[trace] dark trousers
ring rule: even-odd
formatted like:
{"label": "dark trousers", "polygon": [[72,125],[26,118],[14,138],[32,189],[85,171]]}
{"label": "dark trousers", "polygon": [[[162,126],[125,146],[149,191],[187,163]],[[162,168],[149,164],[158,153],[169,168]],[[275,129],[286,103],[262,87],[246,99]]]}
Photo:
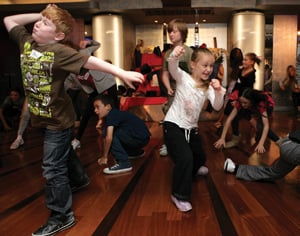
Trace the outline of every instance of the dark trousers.
{"label": "dark trousers", "polygon": [[128,156],[133,156],[137,154],[137,151],[139,151],[147,145],[150,139],[149,135],[142,137],[143,136],[138,137],[134,137],[131,133],[127,132],[123,129],[114,129],[113,139],[111,145],[110,151],[118,163],[128,163],[129,161]]}
{"label": "dark trousers", "polygon": [[72,99],[72,103],[76,114],[76,121],[80,121],[81,115],[80,106],[79,108],[78,101],[79,95],[81,91],[82,90],[79,90],[69,89],[67,92],[71,98]]}
{"label": "dark trousers", "polygon": [[165,143],[167,147],[170,156],[174,162],[175,165],[173,171],[172,190],[172,194],[177,198],[181,200],[188,200],[191,198],[192,180],[197,171],[206,161],[206,157],[201,143],[201,139],[198,133],[198,128],[193,129],[189,134],[189,141],[186,139],[187,131],[181,128],[177,125],[171,122],[166,121],[163,125]]}

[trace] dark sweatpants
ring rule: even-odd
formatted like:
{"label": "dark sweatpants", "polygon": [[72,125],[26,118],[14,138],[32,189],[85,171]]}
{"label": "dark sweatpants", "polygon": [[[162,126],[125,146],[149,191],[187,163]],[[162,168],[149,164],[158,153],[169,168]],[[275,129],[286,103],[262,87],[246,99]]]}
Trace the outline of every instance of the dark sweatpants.
{"label": "dark sweatpants", "polygon": [[200,166],[204,165],[206,161],[206,157],[203,149],[201,144],[201,140],[198,131],[198,127],[191,130],[186,130],[181,128],[177,125],[173,123],[169,122],[164,122],[163,126],[164,130],[164,137],[168,152],[171,158],[175,164],[173,171],[172,194],[177,198],[181,200],[190,200],[191,196],[192,182],[193,177],[197,172]]}

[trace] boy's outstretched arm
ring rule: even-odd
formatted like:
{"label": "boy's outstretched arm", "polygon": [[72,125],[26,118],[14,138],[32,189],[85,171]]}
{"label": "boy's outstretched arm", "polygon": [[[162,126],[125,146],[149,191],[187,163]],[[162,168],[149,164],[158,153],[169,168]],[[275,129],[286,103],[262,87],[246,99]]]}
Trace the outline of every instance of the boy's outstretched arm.
{"label": "boy's outstretched arm", "polygon": [[117,77],[124,81],[128,86],[134,89],[136,89],[135,88],[132,83],[135,82],[139,83],[143,83],[144,79],[144,76],[140,73],[133,71],[126,71],[112,64],[108,63],[103,60],[93,56],[90,56],[86,63],[85,62],[84,68],[92,70],[96,70],[112,74]]}
{"label": "boy's outstretched arm", "polygon": [[8,32],[14,27],[18,25],[27,25],[27,24],[35,22],[41,19],[41,14],[39,13],[28,13],[26,14],[20,14],[8,16],[4,18],[4,23],[6,28]]}

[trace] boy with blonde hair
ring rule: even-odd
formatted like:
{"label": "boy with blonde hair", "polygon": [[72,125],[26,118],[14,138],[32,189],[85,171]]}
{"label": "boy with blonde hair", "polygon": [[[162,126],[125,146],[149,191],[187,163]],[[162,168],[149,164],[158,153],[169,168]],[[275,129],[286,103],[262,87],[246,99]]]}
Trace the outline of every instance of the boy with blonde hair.
{"label": "boy with blonde hair", "polygon": [[[75,115],[70,97],[64,90],[64,81],[69,73],[81,74],[82,69],[90,69],[97,70],[113,74],[121,79],[130,86],[133,87],[131,82],[143,82],[143,77],[140,73],[123,70],[96,57],[85,55],[61,43],[72,30],[73,18],[67,11],[60,8],[53,4],[49,4],[41,13],[31,13],[8,16],[4,18],[4,23],[11,38],[19,45],[21,56],[21,68],[23,80],[23,84],[29,107],[32,126],[39,127],[44,129],[44,142],[43,175],[46,179],[45,193],[46,195],[46,205],[51,211],[50,216],[46,223],[36,230],[32,235],[37,236],[53,235],[74,225],[75,219],[72,209],[72,196],[68,173],[68,163],[71,153],[71,140]],[[31,35],[24,26],[30,23],[35,23]]]}

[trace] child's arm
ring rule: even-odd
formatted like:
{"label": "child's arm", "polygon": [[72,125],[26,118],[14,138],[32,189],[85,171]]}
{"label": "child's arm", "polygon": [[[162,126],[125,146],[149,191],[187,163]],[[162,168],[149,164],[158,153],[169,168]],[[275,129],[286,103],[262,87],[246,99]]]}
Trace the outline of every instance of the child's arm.
{"label": "child's arm", "polygon": [[173,96],[174,94],[174,92],[171,87],[170,84],[169,72],[167,71],[162,71],[162,81],[167,90],[169,96]]}
{"label": "child's arm", "polygon": [[27,25],[27,24],[35,22],[41,19],[41,14],[39,13],[29,13],[25,14],[19,14],[5,17],[4,19],[4,23],[6,28],[9,33],[11,29],[18,25]]}
{"label": "child's arm", "polygon": [[225,125],[224,123],[224,128],[223,128],[221,136],[214,144],[215,148],[219,149],[223,147],[224,147],[225,143],[226,143],[225,140],[227,132],[232,121],[236,116],[237,114],[237,109],[234,107],[233,109],[226,120]]}
{"label": "child's arm", "polygon": [[212,79],[210,83],[210,84],[214,90],[214,94],[213,96],[209,96],[209,99],[212,105],[213,109],[218,111],[219,110],[223,107],[224,101],[224,95],[226,91],[225,88],[222,87],[219,80],[217,79]]}
{"label": "child's arm", "polygon": [[182,71],[179,67],[179,57],[186,52],[183,46],[176,46],[171,53],[167,60],[168,60],[168,70],[169,72],[175,80],[182,77],[181,76]]}
{"label": "child's arm", "polygon": [[259,153],[264,153],[265,151],[264,144],[267,137],[267,136],[269,129],[269,123],[268,119],[267,114],[265,111],[262,115],[263,129],[263,131],[260,139],[256,148],[254,149]]}
{"label": "child's arm", "polygon": [[144,80],[144,76],[140,73],[133,71],[126,71],[116,66],[96,57],[92,56],[90,56],[86,63],[85,62],[84,68],[92,70],[96,70],[112,74],[117,77],[124,81],[128,86],[134,89],[135,89],[134,85],[131,83],[135,82],[139,83],[143,83]]}
{"label": "child's arm", "polygon": [[107,164],[109,152],[111,146],[113,135],[113,131],[114,127],[112,126],[108,126],[107,128],[107,132],[106,136],[104,140],[104,145],[103,149],[104,147],[103,155],[98,161],[98,162],[100,165],[103,164]]}
{"label": "child's arm", "polygon": [[183,46],[176,46],[171,53],[169,58],[174,58],[178,59],[179,57],[185,53],[185,50]]}

